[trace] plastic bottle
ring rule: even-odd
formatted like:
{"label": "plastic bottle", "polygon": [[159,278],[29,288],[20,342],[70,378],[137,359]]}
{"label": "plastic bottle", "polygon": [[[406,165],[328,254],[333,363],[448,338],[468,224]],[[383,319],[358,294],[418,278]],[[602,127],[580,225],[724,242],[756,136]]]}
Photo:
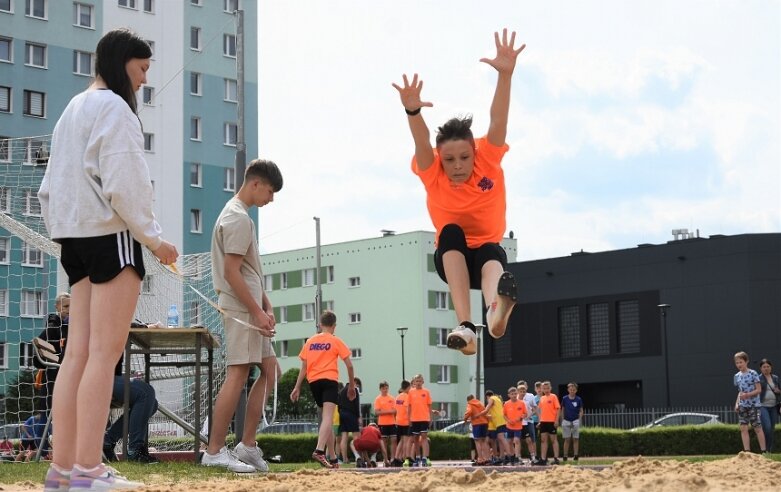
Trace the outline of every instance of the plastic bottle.
{"label": "plastic bottle", "polygon": [[167,321],[167,327],[179,327],[179,315],[176,304],[172,304],[169,308],[168,312]]}

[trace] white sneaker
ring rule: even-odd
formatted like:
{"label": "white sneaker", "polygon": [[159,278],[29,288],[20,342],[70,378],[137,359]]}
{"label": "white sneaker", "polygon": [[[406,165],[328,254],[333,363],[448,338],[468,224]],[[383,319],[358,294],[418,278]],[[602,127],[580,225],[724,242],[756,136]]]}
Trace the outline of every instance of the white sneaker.
{"label": "white sneaker", "polygon": [[92,491],[115,490],[121,489],[128,490],[136,489],[144,486],[144,483],[131,481],[121,475],[113,468],[106,465],[101,464],[90,470],[86,470],[77,465],[73,467],[70,478],[70,491]]}
{"label": "white sneaker", "polygon": [[466,355],[474,355],[477,350],[476,339],[477,339],[475,331],[468,327],[463,325],[462,324],[448,334],[447,341],[447,347],[452,349],[459,350]]}
{"label": "white sneaker", "polygon": [[238,460],[232,453],[228,451],[226,447],[222,447],[218,453],[213,455],[205,451],[203,454],[201,461],[201,465],[206,466],[214,466],[227,468],[229,470],[238,473],[251,473],[255,472],[255,468],[252,466]]}
{"label": "white sneaker", "polygon": [[510,315],[517,301],[517,286],[512,272],[504,272],[499,279],[497,287],[497,295],[486,313],[486,317],[489,333],[494,338],[500,338],[505,334]]}
{"label": "white sneaker", "polygon": [[263,458],[263,452],[257,445],[252,447],[245,446],[241,441],[234,449],[234,452],[239,460],[254,467],[254,469],[260,472],[268,472],[269,468],[267,463]]}

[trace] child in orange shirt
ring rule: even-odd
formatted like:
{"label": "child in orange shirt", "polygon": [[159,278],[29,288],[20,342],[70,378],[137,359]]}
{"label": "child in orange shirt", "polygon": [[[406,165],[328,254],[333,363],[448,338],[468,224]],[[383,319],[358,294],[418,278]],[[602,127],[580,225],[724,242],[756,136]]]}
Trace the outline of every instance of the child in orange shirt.
{"label": "child in orange shirt", "polygon": [[512,273],[506,272],[507,260],[505,251],[499,244],[506,228],[506,198],[504,174],[501,165],[502,157],[509,148],[506,138],[512,76],[518,55],[526,46],[515,47],[515,31],[509,39],[505,28],[500,41],[499,32],[495,33],[496,57],[480,59],[498,71],[496,89],[490,111],[490,123],[486,137],[475,139],[471,130],[472,117],[451,119],[438,129],[435,150],[430,143],[430,132],[420,112],[422,107],[432,107],[433,103],[421,101],[422,82],[415,73],[411,83],[404,74],[402,87],[394,83],[404,107],[415,146],[412,170],[421,179],[427,194],[427,207],[437,234],[434,262],[440,278],[448,284],[459,326],[448,335],[447,346],[468,355],[476,353],[476,331],[471,312],[469,289],[481,289],[488,312],[486,317],[490,335],[497,339],[504,335],[509,317],[517,298],[517,288]]}
{"label": "child in orange shirt", "polygon": [[490,450],[487,445],[488,423],[487,411],[483,403],[471,394],[467,396],[467,408],[464,415],[464,421],[471,421],[472,427],[472,433],[476,448],[477,454],[477,465],[482,466],[490,464]]}
{"label": "child in orange shirt", "polygon": [[408,394],[411,384],[408,380],[402,380],[399,392],[395,400],[395,406],[396,410],[395,419],[398,443],[396,449],[392,466],[400,467],[403,465],[409,466],[411,464],[413,455],[410,429],[410,419]]}
{"label": "child in orange shirt", "polygon": [[539,428],[541,439],[541,457],[532,464],[541,465],[547,465],[547,459],[548,441],[552,444],[554,454],[553,465],[559,464],[559,449],[557,435],[558,416],[560,408],[560,404],[556,395],[551,392],[551,382],[545,381],[541,384],[542,393],[539,404],[540,422]]}
{"label": "child in orange shirt", "polygon": [[523,422],[527,414],[527,408],[523,401],[518,399],[518,392],[517,388],[513,386],[508,389],[508,396],[509,400],[504,403],[503,408],[503,412],[506,422],[506,437],[511,442],[514,449],[514,454],[511,464],[519,464],[521,455],[521,440],[523,432]]}
{"label": "child in orange shirt", "polygon": [[[382,438],[382,446],[381,446],[385,467],[390,466],[391,456],[395,456],[396,440],[396,425],[395,421],[396,407],[396,399],[388,394],[389,386],[386,380],[379,383],[380,394],[375,398],[374,405],[375,414],[377,418],[377,422]],[[390,455],[387,451],[390,450]]]}
{"label": "child in orange shirt", "polygon": [[325,448],[327,443],[333,442],[332,424],[334,411],[337,405],[338,393],[338,368],[337,361],[340,357],[346,366],[348,374],[348,388],[347,393],[349,400],[355,399],[356,395],[353,366],[350,359],[351,351],[343,341],[334,335],[336,327],[336,315],[330,311],[324,311],[320,320],[321,332],[311,337],[306,341],[299,354],[301,361],[301,369],[294,388],[290,396],[291,400],[295,402],[299,398],[302,381],[306,377],[316,403],[322,410],[318,439],[316,448],[312,455],[313,459],[326,468],[334,468],[325,455]]}
{"label": "child in orange shirt", "polygon": [[[412,388],[409,392],[410,421],[410,431],[412,435],[413,447],[413,451],[416,455],[416,459],[412,466],[419,466],[426,467],[431,465],[428,459],[429,449],[429,444],[427,435],[429,428],[432,412],[438,415],[438,411],[431,408],[432,400],[428,389],[423,388],[424,379],[421,374],[417,374],[412,381]],[[421,450],[420,456],[416,453]]]}

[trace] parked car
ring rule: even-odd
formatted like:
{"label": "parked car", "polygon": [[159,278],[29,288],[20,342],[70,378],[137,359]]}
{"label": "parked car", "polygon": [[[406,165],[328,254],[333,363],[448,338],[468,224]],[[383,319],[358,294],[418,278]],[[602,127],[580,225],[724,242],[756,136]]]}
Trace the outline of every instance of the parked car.
{"label": "parked car", "polygon": [[454,433],[464,435],[471,435],[471,428],[468,422],[459,421],[461,422],[456,422],[447,426],[443,428],[440,432]]}
{"label": "parked car", "polygon": [[7,424],[0,426],[0,440],[7,439],[11,440],[20,439],[21,435],[21,424]]}
{"label": "parked car", "polygon": [[319,431],[319,424],[314,422],[275,422],[261,429],[261,433],[268,434],[284,434],[307,433],[312,433],[317,434]]}
{"label": "parked car", "polygon": [[631,429],[632,432],[641,429],[665,426],[694,425],[707,425],[720,423],[719,417],[717,415],[711,414],[688,412],[678,412],[669,414],[657,419],[642,427]]}

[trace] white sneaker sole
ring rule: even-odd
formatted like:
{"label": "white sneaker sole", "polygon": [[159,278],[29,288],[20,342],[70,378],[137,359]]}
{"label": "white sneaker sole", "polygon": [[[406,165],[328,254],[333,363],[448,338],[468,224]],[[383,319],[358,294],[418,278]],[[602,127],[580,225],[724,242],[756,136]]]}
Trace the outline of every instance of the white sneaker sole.
{"label": "white sneaker sole", "polygon": [[497,295],[495,299],[495,307],[491,307],[487,321],[490,335],[494,338],[500,338],[505,334],[510,315],[517,301],[517,288],[513,274],[510,272],[504,272],[500,278],[497,287]]}
{"label": "white sneaker sole", "polygon": [[452,349],[461,351],[465,355],[472,355],[476,354],[476,335],[468,336],[465,337],[460,333],[455,330],[448,334],[447,341],[447,347]]}

